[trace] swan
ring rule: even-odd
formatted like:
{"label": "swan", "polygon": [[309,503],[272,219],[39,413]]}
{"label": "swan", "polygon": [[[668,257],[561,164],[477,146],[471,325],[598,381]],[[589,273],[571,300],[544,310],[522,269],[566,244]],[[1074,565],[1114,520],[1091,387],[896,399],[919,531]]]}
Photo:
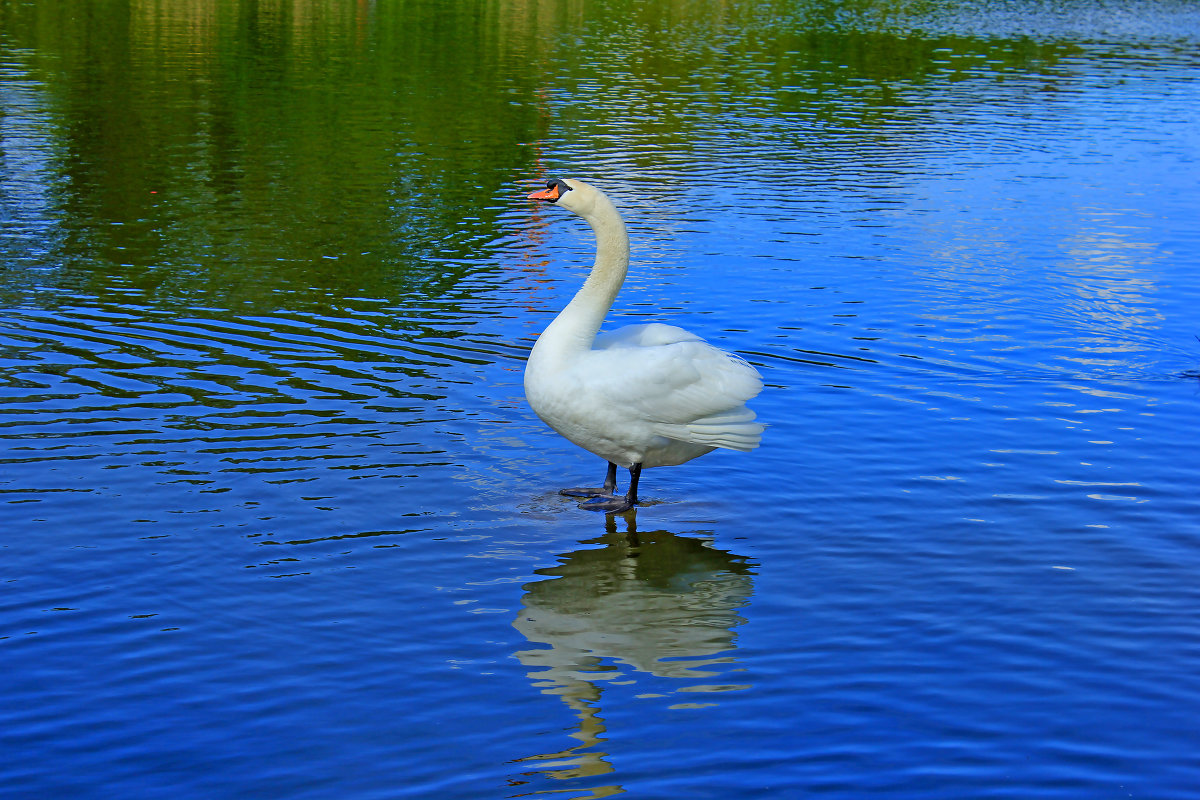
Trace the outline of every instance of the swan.
{"label": "swan", "polygon": [[[602,335],[598,332],[626,277],[629,259],[629,237],[620,213],[603,192],[578,179],[551,179],[543,189],[529,194],[527,199],[550,202],[582,216],[596,236],[596,258],[590,274],[575,296],[540,335],[530,353],[524,375],[525,398],[536,415],[562,437],[609,462],[603,487],[562,489],[562,495],[587,498],[579,507],[619,514],[637,506],[639,477],[643,468],[678,465],[719,448],[748,452],[758,446],[764,427],[745,404],[762,390],[762,376],[742,358],[720,350],[682,328],[656,323],[626,326]],[[617,495],[616,479],[618,466],[629,470],[628,493]]]}

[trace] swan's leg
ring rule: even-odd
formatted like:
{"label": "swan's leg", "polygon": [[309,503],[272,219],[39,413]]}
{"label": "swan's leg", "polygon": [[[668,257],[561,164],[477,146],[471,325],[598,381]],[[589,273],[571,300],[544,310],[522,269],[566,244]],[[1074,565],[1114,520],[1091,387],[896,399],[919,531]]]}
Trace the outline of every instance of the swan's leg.
{"label": "swan's leg", "polygon": [[638,502],[637,495],[638,484],[642,467],[642,463],[636,463],[630,469],[630,482],[628,491],[625,497],[597,497],[580,504],[581,508],[594,511],[604,511],[608,513],[621,513],[635,508]]}
{"label": "swan's leg", "polygon": [[573,488],[560,490],[559,495],[590,498],[599,497],[613,498],[616,491],[616,478],[617,468],[616,464],[609,462],[603,488]]}

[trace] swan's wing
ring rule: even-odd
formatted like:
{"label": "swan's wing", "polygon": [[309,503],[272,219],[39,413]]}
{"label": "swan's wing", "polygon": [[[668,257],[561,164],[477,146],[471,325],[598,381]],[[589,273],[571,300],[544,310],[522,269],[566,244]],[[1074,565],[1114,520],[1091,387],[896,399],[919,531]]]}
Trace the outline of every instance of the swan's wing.
{"label": "swan's wing", "polygon": [[757,371],[741,357],[719,350],[693,334],[672,326],[652,324],[625,327],[597,340],[598,348],[589,354],[587,368],[591,376],[590,384],[598,389],[606,403],[622,408],[652,425],[657,434],[673,439],[738,450],[750,450],[758,445],[763,427],[744,404],[762,390],[762,381]]}
{"label": "swan's wing", "polygon": [[596,337],[593,347],[597,350],[630,347],[649,347],[687,341],[704,342],[701,338],[679,327],[656,323],[626,326],[609,332],[602,332]]}

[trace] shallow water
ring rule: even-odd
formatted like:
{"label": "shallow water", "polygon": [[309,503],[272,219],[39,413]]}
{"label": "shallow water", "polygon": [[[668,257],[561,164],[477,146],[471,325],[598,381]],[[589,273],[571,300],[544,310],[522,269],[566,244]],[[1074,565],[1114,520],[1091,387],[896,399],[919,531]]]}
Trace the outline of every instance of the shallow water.
{"label": "shallow water", "polygon": [[[1197,482],[1200,477],[1200,249],[1196,155],[1200,150],[1200,16],[1191,3],[508,3],[0,3],[0,688],[0,797],[672,797],[1186,797],[1200,784]],[[523,196],[547,175],[588,178],[622,207],[634,239],[634,268],[609,320],[678,323],[755,362],[769,385],[753,405],[770,427],[754,454],[718,452],[679,468],[647,471],[636,516],[605,519],[556,494],[557,487],[599,480],[604,465],[546,430],[523,403],[522,363],[535,337],[581,282],[593,247],[586,226],[560,209],[532,207]]]}

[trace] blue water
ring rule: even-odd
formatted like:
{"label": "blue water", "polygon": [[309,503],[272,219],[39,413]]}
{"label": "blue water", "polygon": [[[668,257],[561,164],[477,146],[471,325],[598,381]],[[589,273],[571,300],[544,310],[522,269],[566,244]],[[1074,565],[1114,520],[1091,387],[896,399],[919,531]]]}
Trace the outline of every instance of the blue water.
{"label": "blue water", "polygon": [[[0,796],[19,798],[513,798],[544,794],[574,798],[1176,798],[1200,796],[1200,457],[1199,17],[1190,3],[938,3],[904,16],[886,4],[606,4],[568,10],[498,4],[474,27],[463,3],[444,30],[436,7],[298,7],[248,24],[235,3],[118,17],[128,71],[95,67],[81,41],[55,39],[27,3],[0,5],[0,147]],[[609,323],[668,320],[752,360],[768,385],[753,407],[770,426],[754,454],[717,452],[682,467],[646,471],[635,516],[582,512],[556,489],[600,480],[604,465],[546,429],[523,402],[522,363],[536,336],[583,280],[593,243],[579,219],[523,200],[544,176],[582,177],[605,189],[627,216],[635,262]],[[430,49],[405,56],[408,29]]]}

